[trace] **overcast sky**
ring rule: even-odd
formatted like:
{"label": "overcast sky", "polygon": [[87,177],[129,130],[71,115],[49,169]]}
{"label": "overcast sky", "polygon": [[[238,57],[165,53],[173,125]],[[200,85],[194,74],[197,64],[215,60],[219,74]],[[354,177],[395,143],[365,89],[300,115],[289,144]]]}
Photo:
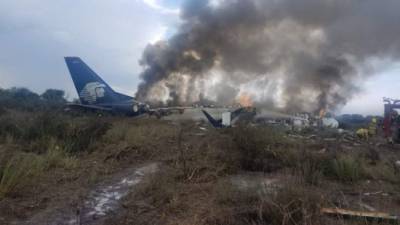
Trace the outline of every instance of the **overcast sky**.
{"label": "overcast sky", "polygon": [[[63,60],[63,56],[79,56],[109,83],[113,87],[117,90],[131,95],[135,93],[141,70],[138,61],[146,44],[165,38],[173,34],[179,23],[179,10],[180,0],[84,0],[80,1],[60,0],[0,0],[0,87],[5,88],[14,86],[27,87],[39,93],[48,88],[64,89],[70,98],[77,96]],[[383,108],[382,97],[400,97],[400,64],[389,63],[382,66],[375,76],[364,82],[362,91],[341,111],[345,113],[382,114]]]}

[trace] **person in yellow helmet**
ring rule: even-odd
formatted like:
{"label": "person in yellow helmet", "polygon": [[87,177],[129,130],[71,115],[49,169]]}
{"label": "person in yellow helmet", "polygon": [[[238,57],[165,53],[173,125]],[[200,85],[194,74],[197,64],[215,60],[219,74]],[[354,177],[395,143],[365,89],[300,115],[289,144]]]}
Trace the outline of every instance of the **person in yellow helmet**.
{"label": "person in yellow helmet", "polygon": [[368,130],[368,134],[371,136],[373,136],[377,134],[377,120],[374,116],[371,120],[370,124],[369,122]]}
{"label": "person in yellow helmet", "polygon": [[368,129],[362,128],[361,128],[357,130],[356,133],[359,138],[362,139],[368,140],[369,134],[369,133]]}

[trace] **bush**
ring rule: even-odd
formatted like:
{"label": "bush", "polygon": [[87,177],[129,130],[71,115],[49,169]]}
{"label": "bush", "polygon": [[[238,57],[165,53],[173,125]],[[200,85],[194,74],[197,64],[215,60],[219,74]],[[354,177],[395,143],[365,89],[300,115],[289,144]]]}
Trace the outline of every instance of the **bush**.
{"label": "bush", "polygon": [[16,140],[25,144],[42,139],[51,137],[58,138],[62,138],[64,134],[68,127],[68,122],[69,118],[66,118],[60,115],[55,113],[45,112],[39,113],[32,113],[28,114],[22,113],[8,114],[0,117],[0,138],[4,139],[5,137],[10,136]]}
{"label": "bush", "polygon": [[40,113],[32,119],[25,130],[23,134],[22,139],[26,141],[30,141],[45,137],[63,138],[65,133],[68,128],[68,118],[63,117],[55,113],[47,112],[43,112],[45,113]]}
{"label": "bush", "polygon": [[328,157],[324,155],[319,155],[311,153],[304,152],[301,156],[297,161],[297,165],[295,168],[296,172],[299,172],[305,183],[311,185],[319,185],[323,176],[327,166],[329,163]]}
{"label": "bush", "polygon": [[41,95],[35,93],[26,88],[14,88],[16,87],[8,89],[0,89],[0,105],[1,105],[9,109],[14,109],[31,112],[35,112],[50,109],[60,108],[63,107],[66,101],[64,97],[64,91],[60,90],[51,89],[47,90]]}
{"label": "bush", "polygon": [[6,163],[4,167],[0,168],[0,200],[9,194],[18,192],[16,191],[25,185],[32,179],[38,175],[43,168],[41,162],[42,162],[39,158],[32,155],[27,156],[23,155],[17,155],[12,158]]}
{"label": "bush", "polygon": [[111,124],[100,120],[93,119],[89,119],[82,123],[75,124],[67,130],[66,134],[63,135],[63,144],[66,151],[70,153],[76,153],[82,151],[86,151],[90,144],[99,139],[104,135],[111,126]]}
{"label": "bush", "polygon": [[72,156],[68,156],[66,152],[57,145],[54,139],[49,142],[49,147],[44,154],[39,155],[32,153],[25,153],[14,149],[10,149],[0,152],[0,200],[8,195],[17,193],[19,189],[24,187],[34,180],[44,172],[50,169],[60,168],[65,169],[73,169],[77,167],[78,160]]}
{"label": "bush", "polygon": [[370,179],[378,180],[382,180],[393,184],[399,184],[400,182],[400,174],[393,162],[388,162],[382,161],[375,165],[373,165],[369,166],[364,169],[366,176]]}
{"label": "bush", "polygon": [[18,126],[16,121],[11,117],[7,116],[4,116],[0,117],[0,139],[4,139],[8,137],[6,136],[9,136],[16,139],[22,136],[23,130]]}
{"label": "bush", "polygon": [[50,108],[50,107],[53,108],[63,107],[66,102],[67,102],[65,98],[64,99],[65,93],[65,92],[61,90],[52,89],[48,89],[40,96],[42,101],[46,104],[46,106]]}
{"label": "bush", "polygon": [[51,140],[49,148],[47,150],[46,154],[42,156],[43,158],[44,165],[45,169],[60,168],[68,169],[72,169],[76,167],[78,162],[76,158],[72,156],[69,156],[65,150],[57,144],[55,140]]}
{"label": "bush", "polygon": [[264,171],[268,172],[276,170],[285,166],[292,152],[290,151],[291,143],[278,131],[268,127],[256,128],[254,127],[242,126],[232,130],[233,134],[233,139],[236,144],[240,154],[240,164],[242,169],[252,171]]}
{"label": "bush", "polygon": [[0,141],[4,141],[9,137],[17,141],[24,146],[27,151],[38,153],[44,153],[49,147],[50,142],[54,139],[59,143],[60,147],[70,153],[74,153],[82,151],[86,151],[90,144],[94,141],[102,137],[110,127],[110,124],[97,118],[83,117],[85,118],[72,118],[65,115],[52,112],[41,112],[36,114],[10,115],[0,117]]}
{"label": "bush", "polygon": [[349,155],[342,155],[337,158],[332,160],[329,164],[329,166],[326,171],[326,175],[329,177],[332,177],[341,181],[346,182],[355,182],[359,180],[363,177],[363,169],[362,162]]}

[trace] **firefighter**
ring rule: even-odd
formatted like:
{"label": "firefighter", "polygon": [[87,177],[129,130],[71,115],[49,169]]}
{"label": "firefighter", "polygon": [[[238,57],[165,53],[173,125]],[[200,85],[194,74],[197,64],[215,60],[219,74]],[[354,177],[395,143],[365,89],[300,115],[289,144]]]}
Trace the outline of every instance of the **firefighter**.
{"label": "firefighter", "polygon": [[361,128],[357,130],[356,133],[359,138],[362,139],[368,140],[369,134],[369,133],[368,129],[362,128]]}
{"label": "firefighter", "polygon": [[375,136],[377,133],[377,120],[374,116],[371,120],[371,121],[368,127],[368,134],[371,136]]}
{"label": "firefighter", "polygon": [[399,140],[399,134],[400,118],[397,111],[392,109],[389,115],[390,116],[385,117],[384,122],[384,126],[385,136],[390,144],[391,143],[392,143]]}

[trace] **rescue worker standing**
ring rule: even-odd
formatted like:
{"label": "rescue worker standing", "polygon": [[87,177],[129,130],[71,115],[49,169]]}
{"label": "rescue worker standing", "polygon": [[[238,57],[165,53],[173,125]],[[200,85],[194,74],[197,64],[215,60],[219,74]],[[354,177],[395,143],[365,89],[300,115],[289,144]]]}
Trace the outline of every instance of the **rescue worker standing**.
{"label": "rescue worker standing", "polygon": [[377,133],[377,120],[374,116],[371,120],[371,121],[368,128],[368,132],[370,136],[375,136]]}

